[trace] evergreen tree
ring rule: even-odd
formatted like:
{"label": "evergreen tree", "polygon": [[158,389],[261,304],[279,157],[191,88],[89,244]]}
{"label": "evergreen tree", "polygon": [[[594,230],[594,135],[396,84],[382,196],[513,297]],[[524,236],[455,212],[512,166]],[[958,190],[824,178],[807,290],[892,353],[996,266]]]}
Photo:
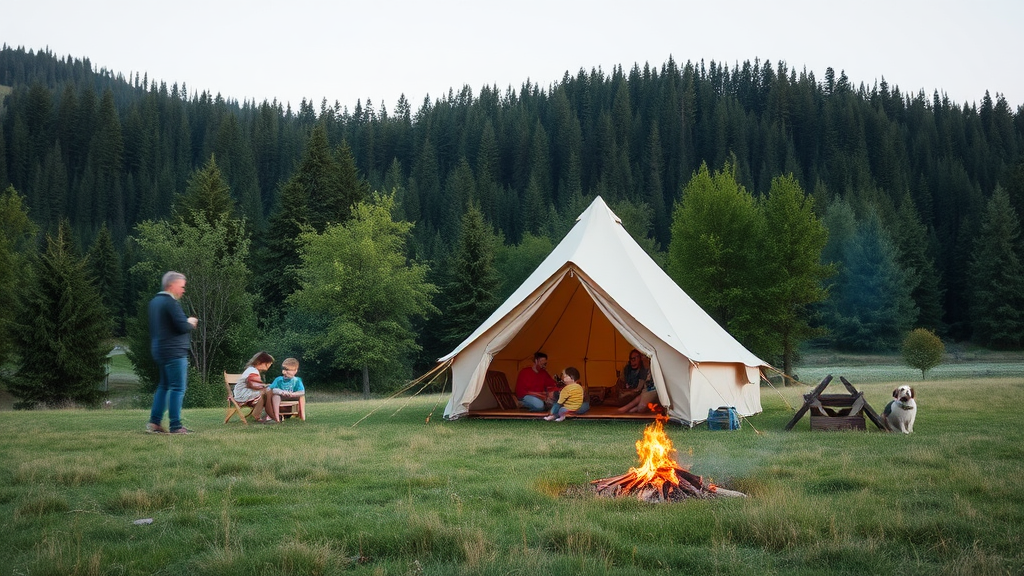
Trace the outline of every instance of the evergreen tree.
{"label": "evergreen tree", "polygon": [[89,280],[86,263],[73,244],[69,225],[62,221],[55,236],[47,235],[45,252],[33,264],[33,281],[23,300],[22,321],[15,334],[15,349],[18,356],[17,371],[8,388],[19,400],[19,406],[29,408],[39,403],[54,407],[72,402],[94,405],[104,396],[100,386],[106,374],[105,367],[110,335],[110,319],[100,302],[100,294]]}
{"label": "evergreen tree", "polygon": [[36,226],[29,217],[25,204],[25,200],[12,186],[8,186],[4,192],[0,194],[0,302],[4,303],[0,308],[0,368],[5,365],[13,348],[13,339],[17,331],[18,308],[16,304],[27,291],[31,277],[30,262],[33,242],[36,232]]}
{"label": "evergreen tree", "polygon": [[233,215],[235,204],[231,196],[230,189],[223,177],[222,173],[217,164],[215,157],[211,155],[202,169],[195,171],[190,178],[184,193],[175,198],[172,208],[172,214],[177,221],[186,225],[193,226],[202,220],[209,224]]}
{"label": "evergreen tree", "polygon": [[497,299],[499,303],[507,299],[533,272],[554,249],[554,245],[548,236],[536,236],[526,233],[517,245],[502,245],[497,249],[495,260],[500,279],[500,287]]}
{"label": "evergreen tree", "polygon": [[843,247],[839,270],[825,317],[826,325],[831,331],[834,344],[837,348],[848,350],[877,351],[895,348],[916,319],[918,312],[911,297],[911,284],[909,276],[898,264],[896,248],[885,233],[877,214],[870,212],[859,225],[851,240]]}
{"label": "evergreen tree", "polygon": [[970,265],[971,291],[973,297],[970,304],[973,334],[975,341],[988,347],[1002,349],[1019,349],[1024,343],[1024,264],[1020,239],[1021,235],[1020,221],[1010,202],[1009,195],[998,186],[988,204],[980,234],[975,241],[974,252]]}
{"label": "evergreen tree", "polygon": [[940,277],[929,249],[929,242],[927,230],[920,220],[909,193],[906,193],[895,216],[894,224],[888,228],[898,251],[898,263],[909,274],[912,287],[911,295],[919,311],[913,326],[936,331],[942,327],[942,303],[943,292],[940,286]]}
{"label": "evergreen tree", "polygon": [[89,251],[88,256],[88,272],[100,295],[101,302],[111,317],[113,322],[112,328],[115,335],[124,335],[124,323],[122,265],[108,228],[103,224]]}
{"label": "evergreen tree", "polygon": [[447,270],[448,279],[442,297],[440,322],[442,330],[440,339],[444,349],[451,349],[471,333],[496,307],[496,297],[500,281],[495,266],[495,246],[497,238],[484,220],[481,212],[475,204],[471,204],[461,220],[461,228],[455,253]]}
{"label": "evergreen tree", "polygon": [[327,225],[344,223],[350,216],[352,203],[366,193],[367,185],[354,175],[354,160],[344,144],[336,154],[330,150],[325,124],[319,123],[312,130],[302,159],[296,171],[282,188],[279,203],[270,220],[263,248],[259,250],[256,265],[258,285],[262,287],[265,304],[266,319],[273,322],[283,314],[283,302],[298,285],[294,270],[298,263],[296,240],[304,226],[310,226],[313,231],[323,231]]}
{"label": "evergreen tree", "polygon": [[351,210],[354,205],[369,198],[370,194],[370,186],[359,174],[355,159],[347,142],[343,141],[334,153],[338,171],[338,182],[340,198],[337,205],[339,209],[334,214],[336,218],[328,221],[332,223],[345,223],[351,216]]}

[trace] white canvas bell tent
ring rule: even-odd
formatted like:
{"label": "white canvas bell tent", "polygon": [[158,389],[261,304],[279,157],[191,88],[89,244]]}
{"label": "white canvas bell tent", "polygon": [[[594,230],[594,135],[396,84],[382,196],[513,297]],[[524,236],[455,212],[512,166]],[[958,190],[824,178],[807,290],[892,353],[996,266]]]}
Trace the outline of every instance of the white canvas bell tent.
{"label": "white canvas bell tent", "polygon": [[659,398],[671,419],[690,426],[707,419],[708,410],[731,405],[743,417],[760,412],[760,370],[768,365],[748,351],[701,309],[636,243],[601,198],[597,197],[555,249],[508,299],[466,339],[438,362],[450,363],[453,389],[444,417],[455,420],[469,412],[497,407],[497,402],[484,383],[488,370],[503,372],[513,390],[519,370],[531,364],[535,350],[549,354],[548,371],[554,374],[571,365],[581,371],[582,381],[590,387],[611,387],[634,347],[647,357]]}

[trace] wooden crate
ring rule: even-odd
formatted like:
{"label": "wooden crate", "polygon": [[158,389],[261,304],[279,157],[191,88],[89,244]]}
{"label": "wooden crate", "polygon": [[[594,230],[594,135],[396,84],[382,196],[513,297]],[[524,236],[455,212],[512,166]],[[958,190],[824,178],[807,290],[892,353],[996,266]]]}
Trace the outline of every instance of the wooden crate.
{"label": "wooden crate", "polygon": [[881,430],[886,429],[880,418],[867,402],[863,393],[857,390],[841,375],[840,380],[846,390],[846,394],[823,394],[824,390],[832,380],[832,375],[827,375],[810,393],[804,394],[804,403],[784,428],[790,431],[805,413],[810,413],[811,430],[866,430],[865,415]]}
{"label": "wooden crate", "polygon": [[862,414],[842,416],[822,416],[811,414],[810,421],[811,430],[866,430],[865,418]]}

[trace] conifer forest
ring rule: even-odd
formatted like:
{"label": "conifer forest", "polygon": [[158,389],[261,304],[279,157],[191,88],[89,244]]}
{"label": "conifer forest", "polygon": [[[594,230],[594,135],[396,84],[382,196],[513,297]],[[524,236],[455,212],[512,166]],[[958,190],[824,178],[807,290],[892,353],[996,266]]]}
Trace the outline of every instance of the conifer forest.
{"label": "conifer forest", "polygon": [[[159,275],[166,269],[189,267],[191,306],[211,320],[193,361],[204,376],[233,369],[261,347],[303,356],[304,373],[369,391],[369,381],[416,374],[467,336],[548,254],[595,196],[602,196],[637,241],[689,294],[751,350],[781,367],[801,345],[892,352],[909,330],[926,327],[946,340],[1006,350],[1024,347],[1024,103],[1007,102],[994,86],[974,102],[951,102],[943,93],[906,93],[884,80],[867,85],[830,68],[819,78],[798,64],[755,60],[732,64],[689,60],[567,72],[557,84],[453,88],[418,102],[298,103],[252,102],[96,68],[87,60],[5,46],[0,51],[0,279],[3,361],[16,364],[30,343],[17,344],[27,322],[60,301],[60,284],[43,278],[69,278],[101,308],[110,334],[126,338],[135,352],[145,341],[141,307],[159,288]],[[779,301],[778,287],[800,274],[813,285],[769,317],[757,318],[758,302]],[[756,250],[794,248],[800,238],[813,238],[796,258],[814,262],[798,270]],[[360,277],[329,268],[325,253],[383,267]],[[376,274],[402,284],[386,300],[366,281]],[[797,190],[793,210],[769,201],[783,190]],[[795,327],[793,348],[773,338],[783,324]],[[352,286],[352,294],[328,303],[331,286]],[[376,240],[373,258],[349,247]],[[795,220],[807,230],[781,242]],[[144,373],[148,345],[133,359]],[[713,236],[718,250],[693,247]]]}

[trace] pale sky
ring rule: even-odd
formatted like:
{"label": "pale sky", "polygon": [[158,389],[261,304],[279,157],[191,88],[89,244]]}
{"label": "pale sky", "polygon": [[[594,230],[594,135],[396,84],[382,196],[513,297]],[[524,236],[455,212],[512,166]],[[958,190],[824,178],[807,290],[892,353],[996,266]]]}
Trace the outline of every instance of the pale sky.
{"label": "pale sky", "polygon": [[606,1],[522,0],[498,3],[485,0],[402,0],[352,1],[179,0],[164,3],[144,0],[0,0],[0,43],[35,50],[48,48],[59,56],[89,58],[94,67],[130,75],[148,73],[149,78],[187,85],[190,94],[204,90],[238,100],[276,100],[296,108],[304,96],[318,108],[322,99],[353,109],[357,99],[392,110],[403,92],[416,111],[428,93],[432,100],[468,84],[477,96],[483,85],[518,88],[528,79],[544,88],[581,69],[644,66],[661,67],[671,55],[677,63],[715,61],[732,65],[757,58],[812,72],[822,82],[827,67],[845,71],[855,87],[864,82],[869,88],[882,78],[905,93],[924,89],[929,98],[936,89],[957,103],[980,102],[986,91],[1003,94],[1013,110],[1024,104],[1024,69],[1019,58],[1024,51],[1024,0],[866,0],[840,3],[823,0],[656,0]]}

